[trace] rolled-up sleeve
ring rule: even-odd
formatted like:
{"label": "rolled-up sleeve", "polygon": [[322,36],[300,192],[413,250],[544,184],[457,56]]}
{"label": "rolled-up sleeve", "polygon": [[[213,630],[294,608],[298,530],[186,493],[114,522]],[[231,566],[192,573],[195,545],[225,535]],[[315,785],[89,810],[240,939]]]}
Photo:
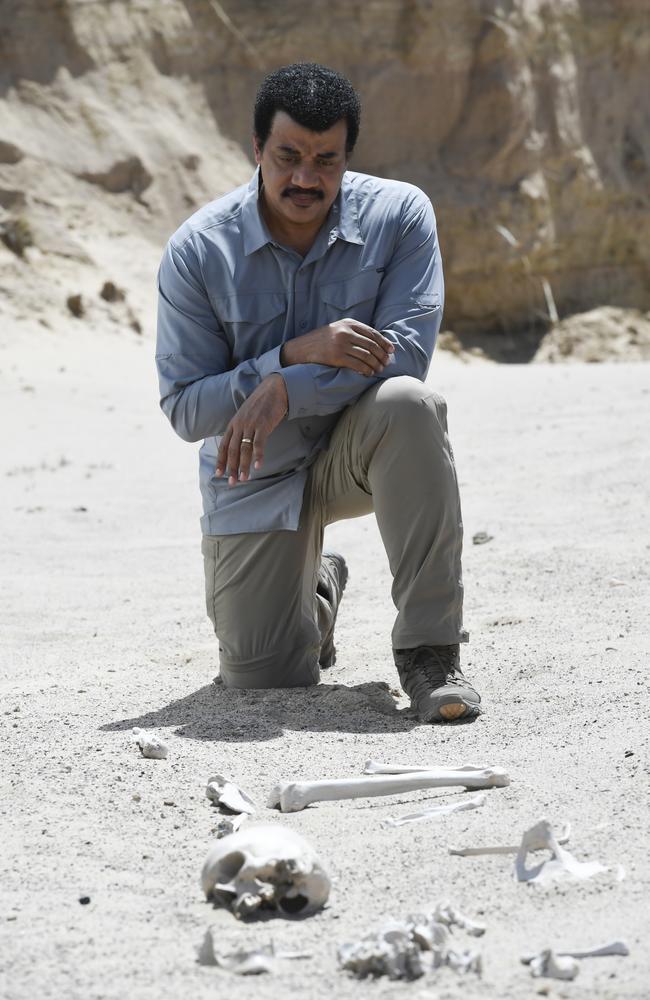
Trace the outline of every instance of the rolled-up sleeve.
{"label": "rolled-up sleeve", "polygon": [[403,375],[413,376],[423,381],[429,368],[441,322],[444,302],[444,280],[434,212],[429,199],[418,190],[406,201],[401,212],[398,239],[393,253],[385,268],[374,310],[372,325],[393,342],[396,351],[380,376],[366,376],[346,368],[336,369],[320,365],[295,365],[282,370],[289,398],[288,418],[335,413],[355,401],[361,393],[378,380]]}
{"label": "rolled-up sleeve", "polygon": [[189,239],[180,247],[168,242],[158,273],[158,305],[156,362],[159,380],[161,408],[180,437],[190,442],[222,434],[236,411],[267,375],[277,372],[284,374],[280,360],[280,345],[233,368],[228,340],[207,296],[193,242]]}

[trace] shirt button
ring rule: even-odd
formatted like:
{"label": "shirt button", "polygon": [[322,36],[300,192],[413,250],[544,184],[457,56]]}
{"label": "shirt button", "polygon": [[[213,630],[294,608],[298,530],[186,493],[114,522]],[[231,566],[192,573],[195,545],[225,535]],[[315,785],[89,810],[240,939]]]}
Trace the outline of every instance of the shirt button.
{"label": "shirt button", "polygon": [[300,329],[304,329],[307,327],[307,323],[306,321],[302,321],[300,324]]}

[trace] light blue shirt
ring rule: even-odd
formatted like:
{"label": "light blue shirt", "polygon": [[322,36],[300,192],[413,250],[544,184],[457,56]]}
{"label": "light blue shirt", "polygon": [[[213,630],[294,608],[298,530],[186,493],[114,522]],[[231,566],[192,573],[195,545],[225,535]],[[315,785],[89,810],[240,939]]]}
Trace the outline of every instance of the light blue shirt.
{"label": "light blue shirt", "polygon": [[[325,447],[341,412],[380,378],[408,375],[425,380],[441,321],[444,291],[442,267],[432,206],[425,194],[413,185],[348,171],[344,174],[340,191],[309,253],[304,258],[273,240],[258,209],[259,169],[248,184],[201,208],[176,231],[167,244],[158,273],[159,301],[156,357],[162,408],[177,433],[189,443],[204,439],[200,452],[200,480],[204,513],[200,524],[205,535],[297,529],[308,468]],[[248,481],[228,487],[227,476],[214,476],[219,439],[238,408],[267,375],[280,372],[287,386],[289,412],[267,441],[263,466]],[[396,347],[381,376],[368,377],[349,369],[310,364],[281,367],[280,350],[285,341],[341,318],[353,318],[380,330]]]}

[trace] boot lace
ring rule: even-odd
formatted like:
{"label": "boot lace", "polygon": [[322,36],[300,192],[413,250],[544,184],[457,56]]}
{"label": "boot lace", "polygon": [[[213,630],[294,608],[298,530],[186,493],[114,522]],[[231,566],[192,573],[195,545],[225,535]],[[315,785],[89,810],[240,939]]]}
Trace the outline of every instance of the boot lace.
{"label": "boot lace", "polygon": [[458,668],[458,646],[420,646],[410,651],[403,668],[409,682],[419,689],[424,685],[434,689],[447,684],[463,685],[464,679]]}

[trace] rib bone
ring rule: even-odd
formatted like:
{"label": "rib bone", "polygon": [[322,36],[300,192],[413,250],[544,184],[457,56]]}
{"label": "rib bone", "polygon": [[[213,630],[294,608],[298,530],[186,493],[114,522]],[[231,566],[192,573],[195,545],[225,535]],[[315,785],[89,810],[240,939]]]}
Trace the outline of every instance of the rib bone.
{"label": "rib bone", "polygon": [[270,809],[278,807],[284,812],[298,811],[315,802],[389,795],[431,788],[459,786],[476,789],[508,786],[511,780],[506,772],[497,768],[466,768],[452,769],[438,768],[433,770],[408,773],[304,782],[281,783],[274,787],[267,803]]}
{"label": "rib bone", "polygon": [[417,812],[403,815],[394,819],[387,819],[385,822],[387,826],[394,827],[399,827],[403,825],[424,820],[433,816],[444,815],[467,810],[472,810],[485,805],[486,797],[484,793],[480,793],[475,797],[461,800],[456,802],[434,805]]}
{"label": "rib bone", "polygon": [[[448,848],[449,854],[460,856],[504,855],[511,854],[516,854],[520,848],[520,843],[509,845],[489,845],[481,847],[464,847],[466,848],[452,847]],[[571,825],[567,822],[562,829],[562,831],[557,837],[557,844],[564,845],[569,842],[571,829]],[[547,845],[542,842],[536,845],[531,841],[528,849],[531,851],[545,849]]]}

